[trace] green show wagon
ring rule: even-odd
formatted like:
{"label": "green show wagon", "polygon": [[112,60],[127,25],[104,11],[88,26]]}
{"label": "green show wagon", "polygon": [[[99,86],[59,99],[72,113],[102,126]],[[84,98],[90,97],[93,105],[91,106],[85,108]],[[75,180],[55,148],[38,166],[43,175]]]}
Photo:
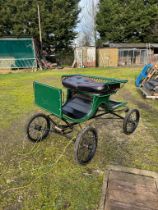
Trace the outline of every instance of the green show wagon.
{"label": "green show wagon", "polygon": [[[33,85],[34,86],[35,104],[41,108],[49,113],[48,115],[41,113],[35,114],[29,121],[26,128],[27,136],[30,140],[34,142],[38,142],[46,138],[51,131],[55,131],[64,135],[72,132],[75,125],[79,125],[84,122],[107,114],[115,115],[115,118],[109,117],[107,119],[123,119],[123,132],[128,135],[134,132],[138,126],[140,115],[138,110],[136,109],[129,110],[126,102],[120,102],[109,99],[114,94],[120,89],[122,85],[128,82],[127,80],[123,80],[100,77],[95,76],[81,75],[62,75],[62,83],[65,88],[67,88],[67,96],[66,101],[63,102],[63,95],[61,89],[44,84],[35,81]],[[74,146],[75,160],[80,164],[87,164],[93,157],[96,151],[98,139],[97,131],[94,127],[88,126],[80,131],[76,139]],[[55,122],[52,116],[59,118],[63,123],[59,125],[59,124]],[[126,113],[125,118],[117,113],[119,111],[123,111]]]}

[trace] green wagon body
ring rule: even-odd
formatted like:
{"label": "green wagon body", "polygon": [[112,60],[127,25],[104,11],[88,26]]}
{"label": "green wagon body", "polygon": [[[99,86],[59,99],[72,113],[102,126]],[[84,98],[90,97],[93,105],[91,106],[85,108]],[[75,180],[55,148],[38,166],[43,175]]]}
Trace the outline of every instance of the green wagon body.
{"label": "green wagon body", "polygon": [[[134,132],[138,126],[140,115],[138,109],[129,110],[125,102],[120,102],[114,101],[110,99],[111,95],[115,94],[120,87],[129,81],[123,80],[100,77],[83,75],[63,75],[62,80],[63,86],[67,88],[67,97],[64,102],[62,91],[61,89],[55,87],[40,83],[35,81],[34,85],[35,103],[40,107],[45,110],[50,114],[46,115],[41,113],[36,114],[30,119],[26,128],[27,137],[34,142],[38,142],[45,139],[49,134],[51,132],[56,132],[66,136],[70,139],[70,135],[75,125],[82,123],[91,119],[99,117],[110,113],[113,117],[109,115],[108,117],[103,119],[123,120],[123,132],[128,135]],[[75,160],[80,164],[87,164],[93,157],[96,151],[98,139],[97,129],[91,126],[87,126],[77,135],[74,146],[74,152]],[[52,116],[55,116],[62,121],[59,125]],[[117,111],[125,111],[125,117],[117,113]]]}
{"label": "green wagon body", "polygon": [[[43,109],[47,111],[51,114],[56,116],[61,119],[65,121],[76,123],[81,123],[93,117],[96,113],[99,107],[103,104],[107,112],[109,112],[122,106],[124,106],[127,104],[124,102],[115,102],[110,100],[110,96],[115,93],[116,93],[117,90],[109,94],[102,94],[77,91],[78,94],[82,95],[86,95],[90,97],[91,97],[91,107],[89,111],[84,117],[77,119],[64,114],[62,108],[67,101],[69,100],[72,90],[70,89],[67,90],[67,98],[66,102],[62,104],[63,99],[62,96],[62,90],[51,86],[40,83],[35,81],[34,84],[35,104],[36,104]],[[110,88],[111,85],[116,84],[123,84],[129,82],[126,80],[121,80],[108,78],[93,76],[81,75],[77,75],[79,76],[87,77],[94,80],[98,82],[101,82],[105,84]],[[63,74],[62,79],[67,77],[76,76],[76,75],[64,75]]]}

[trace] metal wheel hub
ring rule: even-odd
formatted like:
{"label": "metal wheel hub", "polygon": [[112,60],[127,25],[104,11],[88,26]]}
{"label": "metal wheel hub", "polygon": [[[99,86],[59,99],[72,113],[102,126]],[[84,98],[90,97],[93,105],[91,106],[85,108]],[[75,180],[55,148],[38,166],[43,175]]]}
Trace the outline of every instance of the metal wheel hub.
{"label": "metal wheel hub", "polygon": [[40,131],[42,130],[42,126],[36,124],[34,127],[35,130]]}

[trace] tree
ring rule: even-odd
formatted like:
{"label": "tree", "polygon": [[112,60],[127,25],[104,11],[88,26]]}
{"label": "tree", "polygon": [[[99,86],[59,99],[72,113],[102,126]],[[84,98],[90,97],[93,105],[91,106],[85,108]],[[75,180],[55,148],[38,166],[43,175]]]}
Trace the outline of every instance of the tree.
{"label": "tree", "polygon": [[136,0],[138,1],[132,0],[100,0],[99,9],[97,16],[97,29],[100,35],[102,41],[123,42],[158,42],[158,34],[154,33],[157,31],[158,13],[158,4],[157,0]]}
{"label": "tree", "polygon": [[0,36],[14,36],[18,37],[25,36],[32,36],[38,39],[39,37],[38,19],[37,10],[37,4],[39,4],[40,8],[42,35],[43,41],[54,46],[56,50],[60,49],[66,49],[70,46],[73,39],[75,38],[76,34],[74,31],[74,29],[77,23],[77,17],[79,12],[78,5],[79,0],[67,0],[69,1],[61,0],[1,0],[0,9]]}

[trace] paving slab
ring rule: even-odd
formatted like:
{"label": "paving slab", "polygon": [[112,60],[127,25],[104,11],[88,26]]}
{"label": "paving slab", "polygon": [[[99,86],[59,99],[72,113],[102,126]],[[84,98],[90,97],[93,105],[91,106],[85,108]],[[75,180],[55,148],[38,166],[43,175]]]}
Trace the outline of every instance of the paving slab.
{"label": "paving slab", "polygon": [[99,210],[158,210],[158,174],[154,172],[136,169],[123,167],[121,166],[108,166],[106,171],[105,174],[102,191],[102,195],[99,207]]}

